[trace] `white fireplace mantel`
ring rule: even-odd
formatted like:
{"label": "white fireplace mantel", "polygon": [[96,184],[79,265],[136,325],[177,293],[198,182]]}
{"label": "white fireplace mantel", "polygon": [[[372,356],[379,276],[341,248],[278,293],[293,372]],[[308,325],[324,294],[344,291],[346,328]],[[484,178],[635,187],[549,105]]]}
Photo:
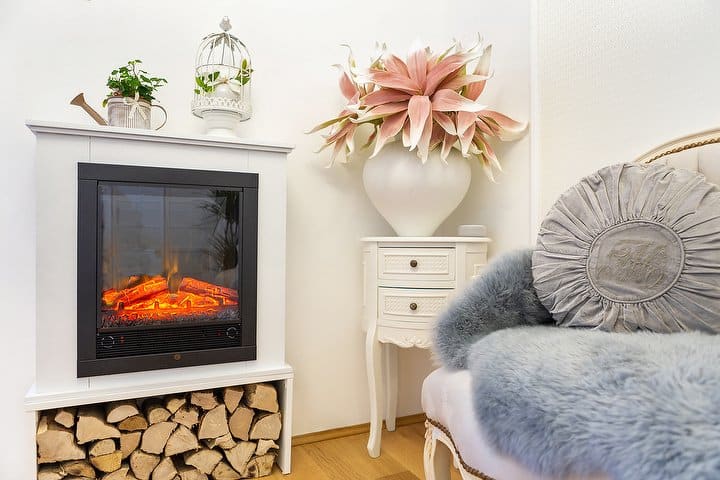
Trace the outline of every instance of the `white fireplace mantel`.
{"label": "white fireplace mantel", "polygon": [[82,125],[56,122],[29,120],[25,123],[34,134],[44,133],[114,139],[125,139],[135,141],[144,141],[214,147],[219,148],[226,148],[284,153],[289,153],[294,149],[292,145],[275,142],[262,141],[239,138],[199,135],[181,135],[152,130],[94,125]]}
{"label": "white fireplace mantel", "polygon": [[[280,465],[284,472],[289,471],[289,456],[293,369],[285,361],[286,157],[293,147],[280,143],[198,135],[184,136],[153,131],[91,125],[77,125],[29,120],[26,125],[36,135],[37,247],[36,379],[25,398],[26,409],[32,411],[68,406],[267,381],[275,381],[280,387],[281,402],[284,413]],[[76,376],[77,248],[77,166],[78,162],[258,173],[259,177],[258,202],[257,360],[82,378]]]}

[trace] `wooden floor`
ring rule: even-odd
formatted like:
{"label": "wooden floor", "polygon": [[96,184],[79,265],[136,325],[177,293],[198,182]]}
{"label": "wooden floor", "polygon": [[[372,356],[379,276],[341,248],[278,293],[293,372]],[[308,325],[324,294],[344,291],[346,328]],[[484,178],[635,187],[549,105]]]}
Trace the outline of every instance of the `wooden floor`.
{"label": "wooden floor", "polygon": [[[270,476],[265,478],[276,480],[284,479],[291,480],[419,480],[424,479],[423,469],[424,423],[418,423],[400,427],[394,432],[383,431],[381,455],[374,460],[367,455],[366,445],[368,437],[367,433],[292,447],[292,473],[284,477],[278,469]],[[459,473],[453,470],[451,477],[454,480],[461,480]]]}

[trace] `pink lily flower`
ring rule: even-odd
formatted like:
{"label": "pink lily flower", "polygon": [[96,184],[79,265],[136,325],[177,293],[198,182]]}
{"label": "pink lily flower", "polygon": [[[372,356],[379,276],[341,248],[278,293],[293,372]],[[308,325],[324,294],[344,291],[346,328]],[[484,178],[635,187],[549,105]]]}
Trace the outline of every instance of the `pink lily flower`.
{"label": "pink lily flower", "polygon": [[[479,44],[464,51],[457,42],[444,53],[436,56],[427,48],[418,48],[411,52],[405,62],[393,54],[386,54],[374,60],[364,75],[356,73],[354,59],[350,57],[348,70],[341,69],[340,88],[348,103],[338,116],[318,125],[310,133],[332,126],[322,148],[334,146],[331,164],[340,154],[351,155],[355,148],[353,139],[357,125],[368,123],[374,125],[374,131],[366,146],[375,143],[372,156],[377,155],[386,143],[400,135],[404,146],[417,152],[422,162],[426,161],[431,150],[439,147],[442,160],[446,159],[452,148],[458,148],[465,157],[478,156],[489,178],[493,179],[493,169],[501,170],[500,165],[487,139],[492,136],[504,141],[513,139],[524,132],[526,125],[498,112],[489,109],[477,101],[490,77],[490,46],[481,50]],[[477,60],[473,71],[468,65]]]}

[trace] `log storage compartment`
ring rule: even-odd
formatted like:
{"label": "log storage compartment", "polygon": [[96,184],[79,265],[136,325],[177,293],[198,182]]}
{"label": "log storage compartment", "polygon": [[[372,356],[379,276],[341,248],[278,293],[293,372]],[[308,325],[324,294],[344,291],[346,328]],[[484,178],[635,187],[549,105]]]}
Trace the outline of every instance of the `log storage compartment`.
{"label": "log storage compartment", "polygon": [[115,480],[231,480],[262,477],[271,474],[278,452],[282,421],[277,386],[272,383],[258,383],[186,393],[39,411],[36,435],[38,472],[37,480],[88,479]]}

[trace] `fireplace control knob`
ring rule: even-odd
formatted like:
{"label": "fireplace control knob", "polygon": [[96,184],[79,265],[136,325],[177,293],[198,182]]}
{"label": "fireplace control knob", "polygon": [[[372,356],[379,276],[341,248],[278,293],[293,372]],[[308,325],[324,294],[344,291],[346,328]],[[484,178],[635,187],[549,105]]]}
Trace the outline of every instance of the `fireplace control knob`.
{"label": "fireplace control knob", "polygon": [[102,336],[100,340],[100,345],[104,348],[109,349],[113,347],[115,343],[115,340],[113,336]]}
{"label": "fireplace control knob", "polygon": [[238,331],[236,327],[232,326],[226,329],[226,335],[229,339],[233,339],[237,338],[238,334]]}

